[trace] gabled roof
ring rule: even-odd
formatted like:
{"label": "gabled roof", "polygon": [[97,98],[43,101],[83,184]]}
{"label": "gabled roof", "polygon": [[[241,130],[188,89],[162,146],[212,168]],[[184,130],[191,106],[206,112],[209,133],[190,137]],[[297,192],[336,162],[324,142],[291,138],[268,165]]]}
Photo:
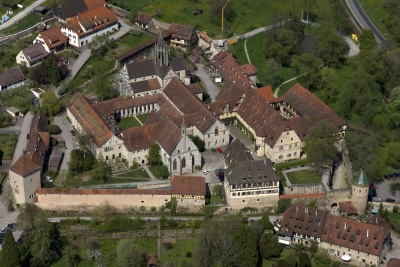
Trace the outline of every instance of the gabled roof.
{"label": "gabled roof", "polygon": [[65,35],[63,35],[60,28],[59,27],[56,27],[49,29],[40,33],[40,34],[44,41],[46,45],[49,49],[62,45],[68,42],[68,41]]}
{"label": "gabled roof", "polygon": [[383,218],[378,214],[371,216],[371,218],[366,222],[371,225],[378,226],[382,227],[389,231],[390,231],[390,226],[384,218]]}
{"label": "gabled roof", "polygon": [[194,32],[194,28],[190,26],[182,25],[173,23],[173,24],[170,25],[171,38],[183,40],[190,41]]}
{"label": "gabled roof", "polygon": [[85,3],[88,9],[92,9],[96,8],[100,6],[104,6],[106,5],[106,1],[104,0],[84,0]]}
{"label": "gabled roof", "polygon": [[25,77],[19,67],[17,66],[4,71],[0,73],[0,86],[7,86],[14,83],[25,80]]}
{"label": "gabled roof", "polygon": [[25,177],[41,169],[41,166],[39,166],[35,164],[31,161],[27,155],[22,155],[10,168],[9,170],[23,177]]}
{"label": "gabled roof", "polygon": [[201,86],[200,88],[200,84],[198,83],[195,83],[191,84],[185,86],[189,89],[189,91],[194,94],[199,94],[203,92]]}
{"label": "gabled roof", "polygon": [[258,88],[257,87],[256,91],[263,99],[269,102],[274,102],[275,99],[273,95],[272,88],[271,86],[266,86]]}
{"label": "gabled roof", "polygon": [[74,16],[66,22],[65,26],[76,33],[79,36],[83,36],[89,34],[98,30],[106,27],[111,24],[118,22],[118,18],[111,10],[104,6],[99,6],[95,8],[84,12],[76,16]]}
{"label": "gabled roof", "polygon": [[327,242],[342,246],[374,255],[380,255],[385,239],[389,236],[390,232],[382,227],[367,224],[359,221],[337,216],[329,214],[327,214],[321,240]]}
{"label": "gabled roof", "polygon": [[44,47],[41,43],[36,43],[22,50],[22,52],[25,56],[27,60],[29,63],[45,58],[48,54]]}
{"label": "gabled roof", "polygon": [[212,40],[212,39],[202,32],[200,32],[199,35],[199,37],[208,43],[211,44]]}
{"label": "gabled roof", "polygon": [[123,131],[123,136],[124,144],[129,152],[136,151],[144,149],[148,149],[155,141],[157,132],[159,128],[160,124],[158,123],[152,123],[154,124],[143,125],[143,126],[131,128]]}
{"label": "gabled roof", "polygon": [[186,66],[183,55],[178,57],[175,57],[171,58],[170,66],[172,70],[176,71],[185,70],[186,68]]}
{"label": "gabled roof", "polygon": [[145,61],[136,62],[128,63],[126,66],[128,74],[129,79],[133,79],[140,78],[148,76],[152,76],[157,74],[157,71],[155,67],[156,65],[153,60],[147,60]]}
{"label": "gabled roof", "polygon": [[105,122],[94,110],[91,106],[86,98],[80,92],[76,92],[69,101],[66,106],[84,129],[86,133],[90,135],[95,143],[98,147],[102,147],[111,137],[112,133],[105,123]]}
{"label": "gabled roof", "polygon": [[339,205],[339,211],[342,213],[344,213],[350,216],[353,215],[358,215],[357,209],[356,208],[354,204],[350,201],[345,201],[347,202],[340,202]]}
{"label": "gabled roof", "polygon": [[151,79],[137,82],[130,83],[130,86],[134,94],[148,91],[157,90],[161,89],[161,86],[158,80],[159,79],[153,78],[155,79]]}
{"label": "gabled roof", "polygon": [[138,12],[136,19],[135,17],[135,22],[146,25],[149,25],[152,20],[153,20],[153,17],[150,15],[142,12]]}
{"label": "gabled roof", "polygon": [[204,177],[200,176],[172,176],[171,179],[171,194],[176,195],[198,195],[202,196],[206,195],[206,181]]}
{"label": "gabled roof", "polygon": [[254,160],[250,152],[239,139],[235,139],[232,143],[228,145],[228,146],[223,153],[224,157],[225,164],[226,164],[228,168],[232,167],[241,162],[252,161]]}
{"label": "gabled roof", "polygon": [[249,63],[249,64],[240,65],[240,67],[246,75],[251,76],[255,75],[257,74],[257,70],[255,66]]}
{"label": "gabled roof", "polygon": [[60,5],[54,8],[54,11],[55,15],[65,20],[80,13],[82,13],[88,10],[88,8],[84,0],[71,0],[60,4]]}

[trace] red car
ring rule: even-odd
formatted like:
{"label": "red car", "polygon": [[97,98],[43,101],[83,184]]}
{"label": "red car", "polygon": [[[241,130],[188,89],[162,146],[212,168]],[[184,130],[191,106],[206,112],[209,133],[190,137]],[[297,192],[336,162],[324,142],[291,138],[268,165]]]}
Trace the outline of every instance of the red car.
{"label": "red car", "polygon": [[220,148],[216,148],[216,151],[220,153],[223,153],[223,150]]}

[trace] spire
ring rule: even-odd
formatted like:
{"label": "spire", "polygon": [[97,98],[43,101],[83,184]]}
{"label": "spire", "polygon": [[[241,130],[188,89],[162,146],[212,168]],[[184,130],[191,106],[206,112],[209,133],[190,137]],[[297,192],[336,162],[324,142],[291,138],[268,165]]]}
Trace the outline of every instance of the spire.
{"label": "spire", "polygon": [[157,43],[155,44],[154,49],[154,58],[155,64],[163,65],[164,64],[168,66],[169,64],[169,49],[168,44],[164,41],[161,30],[160,29],[159,39]]}
{"label": "spire", "polygon": [[368,186],[368,178],[366,177],[364,172],[361,168],[357,176],[353,181],[353,185],[357,186],[362,187]]}

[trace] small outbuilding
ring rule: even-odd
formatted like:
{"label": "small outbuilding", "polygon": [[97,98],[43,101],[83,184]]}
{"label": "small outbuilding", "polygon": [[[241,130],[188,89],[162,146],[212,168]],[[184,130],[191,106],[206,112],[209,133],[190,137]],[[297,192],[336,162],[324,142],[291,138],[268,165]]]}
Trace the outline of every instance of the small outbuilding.
{"label": "small outbuilding", "polygon": [[16,117],[20,116],[21,112],[20,110],[14,107],[10,107],[6,110],[12,117],[16,118]]}

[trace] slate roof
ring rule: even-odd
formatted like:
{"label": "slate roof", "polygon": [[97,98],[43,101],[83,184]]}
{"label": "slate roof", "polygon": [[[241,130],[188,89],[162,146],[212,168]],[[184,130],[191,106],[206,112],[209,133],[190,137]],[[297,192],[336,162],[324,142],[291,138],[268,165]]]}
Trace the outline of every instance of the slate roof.
{"label": "slate roof", "polygon": [[39,33],[43,39],[46,45],[49,49],[51,49],[64,44],[68,42],[67,38],[66,36],[62,34],[61,30],[59,27],[55,27],[50,29],[49,29],[40,33]]}
{"label": "slate roof", "polygon": [[130,83],[130,86],[134,94],[148,91],[157,90],[161,89],[161,86],[158,80],[158,79],[154,78],[156,79],[152,79],[136,82]]}
{"label": "slate roof", "polygon": [[106,1],[104,0],[84,0],[85,3],[88,9],[92,9],[96,8],[100,6],[104,6],[106,5]]}
{"label": "slate roof", "polygon": [[23,177],[25,177],[41,169],[41,166],[39,166],[35,164],[29,159],[27,155],[22,155],[10,168],[9,170]]}
{"label": "slate roof", "polygon": [[332,243],[337,245],[375,255],[380,255],[382,248],[384,242],[389,235],[389,231],[382,227],[375,226],[358,221],[342,217],[327,214],[321,240],[327,242]]}
{"label": "slate roof", "polygon": [[176,195],[196,195],[205,196],[206,194],[206,181],[204,177],[200,176],[172,176],[171,179],[171,194]]}
{"label": "slate roof", "polygon": [[69,29],[73,31],[79,36],[83,36],[97,31],[106,27],[111,24],[118,23],[118,18],[111,10],[104,6],[99,6],[95,8],[82,13],[77,16],[73,16],[71,19],[66,22],[65,26]]}
{"label": "slate roof", "polygon": [[41,43],[36,43],[22,50],[22,52],[25,56],[28,62],[31,63],[35,61],[40,60],[46,57],[48,54],[44,47]]}
{"label": "slate roof", "polygon": [[112,115],[118,110],[120,110],[137,106],[148,104],[153,104],[157,102],[158,102],[158,98],[160,97],[160,94],[157,94],[153,95],[149,95],[145,97],[130,98],[120,98],[103,101],[96,103],[91,104],[91,105],[96,112],[102,115],[103,115],[107,116]]}
{"label": "slate roof", "polygon": [[320,238],[322,235],[324,227],[326,220],[327,212],[322,210],[305,206],[299,205],[291,205],[285,211],[281,220],[281,226],[278,233],[282,235],[292,236],[294,232],[297,233]]}
{"label": "slate roof", "polygon": [[55,15],[65,20],[80,13],[82,13],[88,10],[88,8],[86,4],[83,0],[70,0],[70,1],[62,3],[56,7],[55,6],[54,11]]}
{"label": "slate roof", "polygon": [[98,147],[102,147],[111,137],[112,133],[108,127],[105,122],[95,111],[91,106],[86,98],[80,92],[76,92],[73,96],[68,102],[66,106],[74,116],[83,128],[87,134],[93,137],[93,140]]}
{"label": "slate roof", "polygon": [[345,202],[340,202],[339,205],[339,211],[342,213],[344,213],[350,216],[353,215],[358,215],[357,209],[351,201],[347,201]]}
{"label": "slate roof", "polygon": [[228,178],[229,184],[244,184],[266,182],[280,181],[280,179],[273,169],[271,165],[265,160],[259,160],[257,161],[248,161],[240,162],[234,166],[227,169],[226,179]]}
{"label": "slate roof", "polygon": [[186,68],[186,66],[183,55],[182,56],[176,57],[171,58],[170,65],[171,69],[175,71],[185,70]]}
{"label": "slate roof", "polygon": [[194,28],[190,26],[182,25],[173,23],[173,24],[170,25],[171,38],[176,39],[188,41],[190,41],[194,32]]}
{"label": "slate roof", "polygon": [[135,17],[135,22],[146,25],[149,25],[152,20],[153,20],[153,17],[150,15],[142,12],[138,12],[136,19]]}
{"label": "slate roof", "polygon": [[225,164],[226,164],[228,168],[232,167],[241,162],[249,161],[253,161],[253,157],[252,157],[250,152],[239,139],[235,139],[232,143],[228,145],[228,146],[223,153]]}
{"label": "slate roof", "polygon": [[11,68],[0,73],[0,86],[7,86],[14,83],[25,80],[25,77],[22,72],[18,66]]}

